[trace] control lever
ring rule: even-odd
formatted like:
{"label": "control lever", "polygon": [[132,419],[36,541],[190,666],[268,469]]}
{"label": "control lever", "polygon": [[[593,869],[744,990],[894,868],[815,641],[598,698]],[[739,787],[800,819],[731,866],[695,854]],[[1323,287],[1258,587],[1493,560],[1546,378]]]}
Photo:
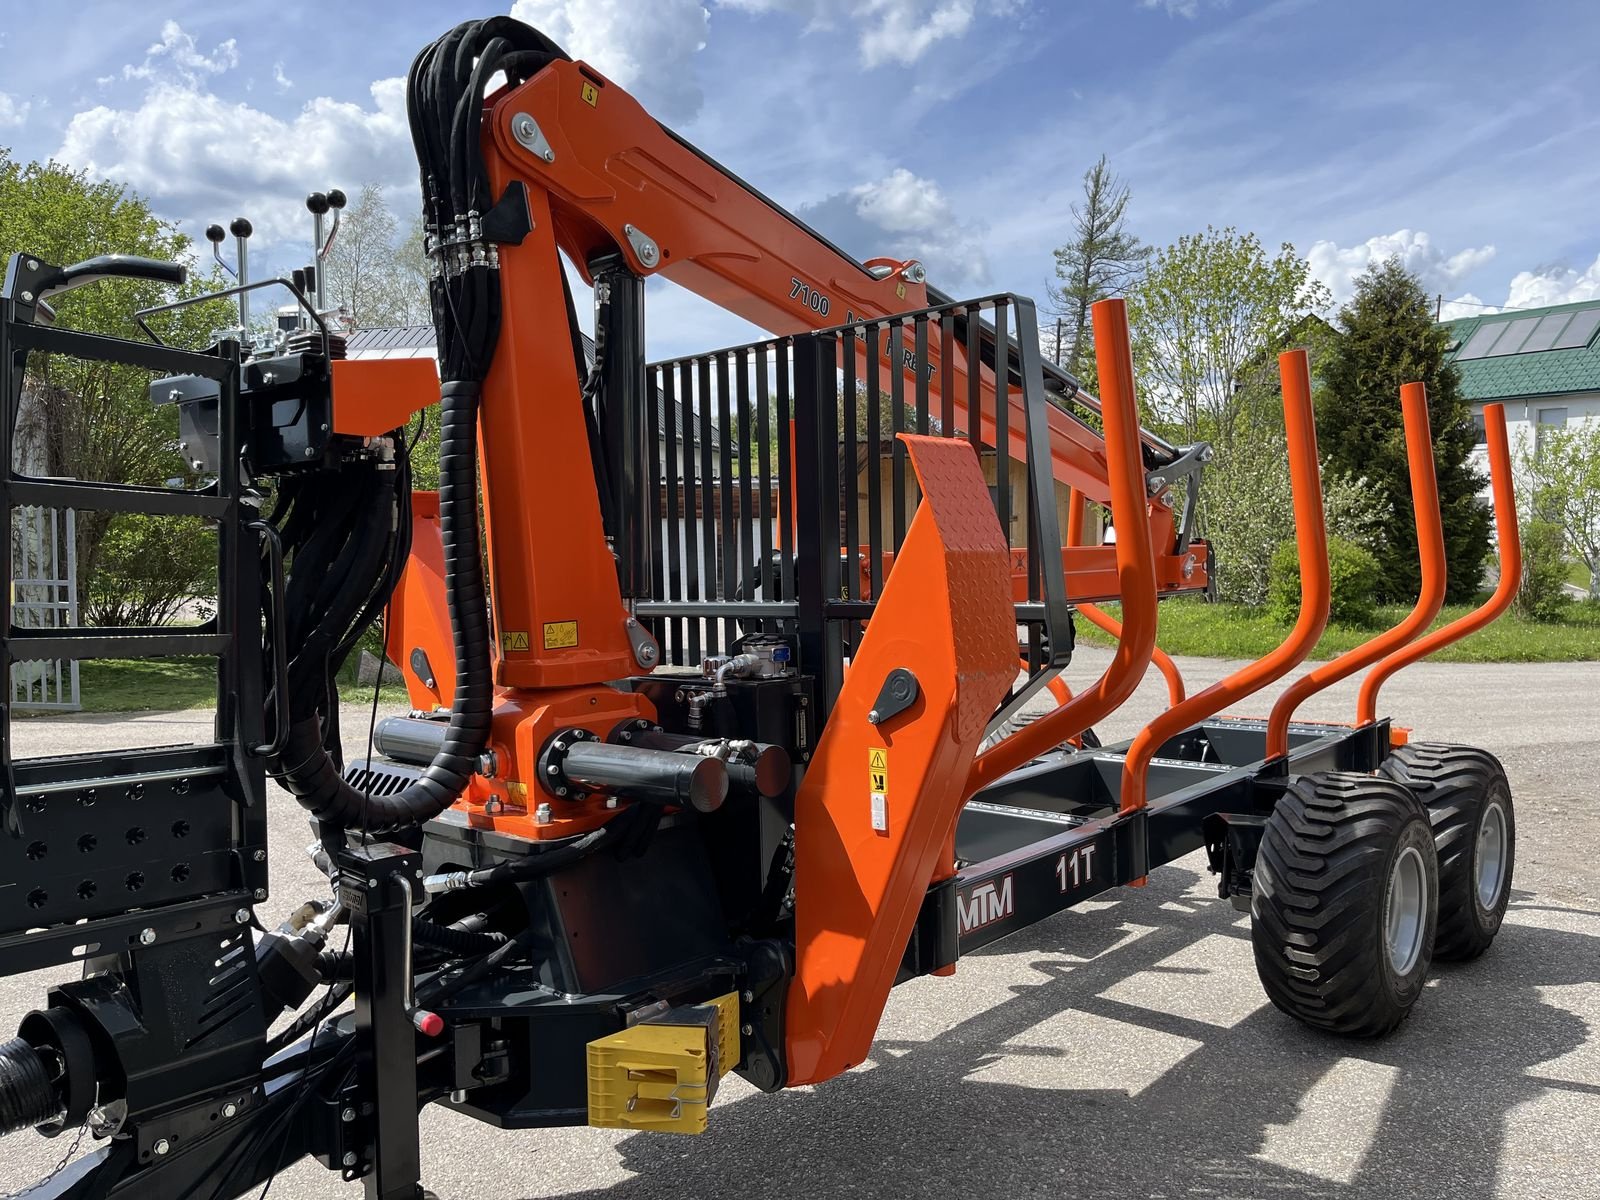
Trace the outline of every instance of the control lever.
{"label": "control lever", "polygon": [[[325,192],[313,192],[307,197],[306,206],[314,221],[313,242],[314,260],[307,278],[312,280],[313,302],[319,313],[326,310],[325,263],[340,227],[342,212],[347,202],[346,193],[336,188]],[[333,215],[332,227],[325,230],[326,216],[331,211]]]}
{"label": "control lever", "polygon": [[37,300],[62,294],[78,287],[108,279],[119,278],[144,280],[180,286],[186,280],[187,270],[183,265],[144,257],[108,253],[60,269],[40,282],[36,290]]}

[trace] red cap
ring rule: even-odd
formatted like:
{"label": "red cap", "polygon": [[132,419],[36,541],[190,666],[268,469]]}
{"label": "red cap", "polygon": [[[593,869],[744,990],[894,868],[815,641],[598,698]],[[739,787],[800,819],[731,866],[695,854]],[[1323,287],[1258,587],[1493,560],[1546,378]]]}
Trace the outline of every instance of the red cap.
{"label": "red cap", "polygon": [[424,1010],[417,1010],[413,1016],[413,1022],[418,1031],[429,1037],[437,1037],[444,1031],[444,1023],[441,1017],[435,1013]]}

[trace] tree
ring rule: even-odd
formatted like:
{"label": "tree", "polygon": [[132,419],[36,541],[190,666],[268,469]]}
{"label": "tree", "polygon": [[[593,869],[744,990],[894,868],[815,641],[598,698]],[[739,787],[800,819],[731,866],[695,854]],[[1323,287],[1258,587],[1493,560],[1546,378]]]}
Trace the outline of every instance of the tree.
{"label": "tree", "polygon": [[[114,364],[37,354],[30,358],[24,388],[27,398],[16,435],[36,473],[104,482],[158,485],[176,477],[189,481],[189,467],[177,450],[177,411],[172,405],[152,406],[148,392],[149,372]],[[95,181],[58,163],[20,163],[0,149],[0,256],[23,251],[62,266],[103,253],[123,253],[173,261],[192,261],[189,240],[153,214],[145,202],[115,182]],[[117,563],[139,560],[138,540],[160,545],[167,561],[196,563],[212,542],[198,524],[127,522],[121,550],[99,579],[101,548],[114,519],[112,512],[82,510],[75,519],[79,595],[123,587],[137,604],[138,581],[119,580]],[[162,285],[114,280],[83,287],[57,298],[57,325],[143,340],[132,316],[135,310],[173,298],[173,290]],[[193,306],[152,320],[166,341],[190,347],[206,345],[213,329],[231,324],[234,312],[226,302]],[[215,278],[193,278],[178,294],[191,295],[218,285]]]}
{"label": "tree", "polygon": [[428,288],[428,274],[420,215],[402,237],[400,224],[390,209],[378,184],[366,183],[343,213],[337,235],[327,261],[327,297],[348,311],[358,328],[430,323],[432,319]]}
{"label": "tree", "polygon": [[1249,424],[1240,385],[1247,367],[1268,357],[1307,314],[1326,308],[1331,299],[1327,287],[1310,276],[1309,264],[1287,242],[1271,257],[1254,234],[1210,227],[1156,252],[1127,298],[1133,352],[1149,419],[1185,442],[1208,439],[1225,455]]}
{"label": "tree", "polygon": [[1519,508],[1525,521],[1543,520],[1558,528],[1567,551],[1576,555],[1589,572],[1589,597],[1600,598],[1600,419],[1588,419],[1567,427],[1541,426],[1536,437],[1522,436],[1517,447],[1515,466]]}
{"label": "tree", "polygon": [[1354,296],[1338,315],[1341,336],[1324,366],[1317,415],[1319,446],[1336,469],[1366,476],[1392,507],[1395,516],[1388,541],[1378,553],[1383,570],[1380,598],[1394,603],[1415,599],[1420,587],[1420,569],[1399,394],[1403,382],[1423,382],[1426,386],[1448,569],[1447,598],[1453,602],[1469,601],[1478,591],[1489,544],[1489,511],[1478,497],[1485,480],[1470,463],[1476,437],[1457,369],[1445,360],[1448,333],[1434,322],[1432,304],[1418,279],[1395,258],[1373,265],[1356,280]]}
{"label": "tree", "polygon": [[1092,365],[1092,335],[1088,313],[1092,303],[1127,290],[1147,260],[1150,250],[1125,228],[1125,215],[1130,196],[1129,190],[1109,168],[1104,154],[1083,176],[1083,201],[1072,205],[1072,239],[1054,250],[1055,271],[1060,283],[1048,285],[1048,295],[1061,335],[1056,341],[1052,358],[1082,381]]}

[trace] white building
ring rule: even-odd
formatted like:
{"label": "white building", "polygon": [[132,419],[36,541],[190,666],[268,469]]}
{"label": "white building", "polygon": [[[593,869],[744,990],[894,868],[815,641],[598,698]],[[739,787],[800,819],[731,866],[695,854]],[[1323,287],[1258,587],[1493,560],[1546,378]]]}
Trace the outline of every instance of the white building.
{"label": "white building", "polygon": [[1541,429],[1600,419],[1600,300],[1465,318],[1446,323],[1451,339],[1449,356],[1461,373],[1465,397],[1471,401],[1479,435],[1475,464],[1487,475],[1482,413],[1486,403],[1504,403],[1513,454],[1521,444],[1537,443]]}

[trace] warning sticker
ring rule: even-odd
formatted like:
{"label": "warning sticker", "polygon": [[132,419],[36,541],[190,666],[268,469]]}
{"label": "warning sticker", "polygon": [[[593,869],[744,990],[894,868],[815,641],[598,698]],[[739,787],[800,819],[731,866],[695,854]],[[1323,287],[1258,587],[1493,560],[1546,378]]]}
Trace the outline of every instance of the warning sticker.
{"label": "warning sticker", "polygon": [[525,631],[509,631],[501,633],[501,645],[503,651],[526,651],[530,649],[530,641],[529,634]]}
{"label": "warning sticker", "polygon": [[558,622],[548,622],[543,625],[542,643],[545,649],[556,649],[576,647],[578,643],[578,623],[574,621],[562,621]]}
{"label": "warning sticker", "polygon": [[592,107],[597,107],[598,95],[598,89],[591,83],[586,81],[582,83],[580,94],[583,101]]}
{"label": "warning sticker", "polygon": [[886,795],[889,791],[887,751],[881,748],[870,748],[869,753],[869,791]]}

